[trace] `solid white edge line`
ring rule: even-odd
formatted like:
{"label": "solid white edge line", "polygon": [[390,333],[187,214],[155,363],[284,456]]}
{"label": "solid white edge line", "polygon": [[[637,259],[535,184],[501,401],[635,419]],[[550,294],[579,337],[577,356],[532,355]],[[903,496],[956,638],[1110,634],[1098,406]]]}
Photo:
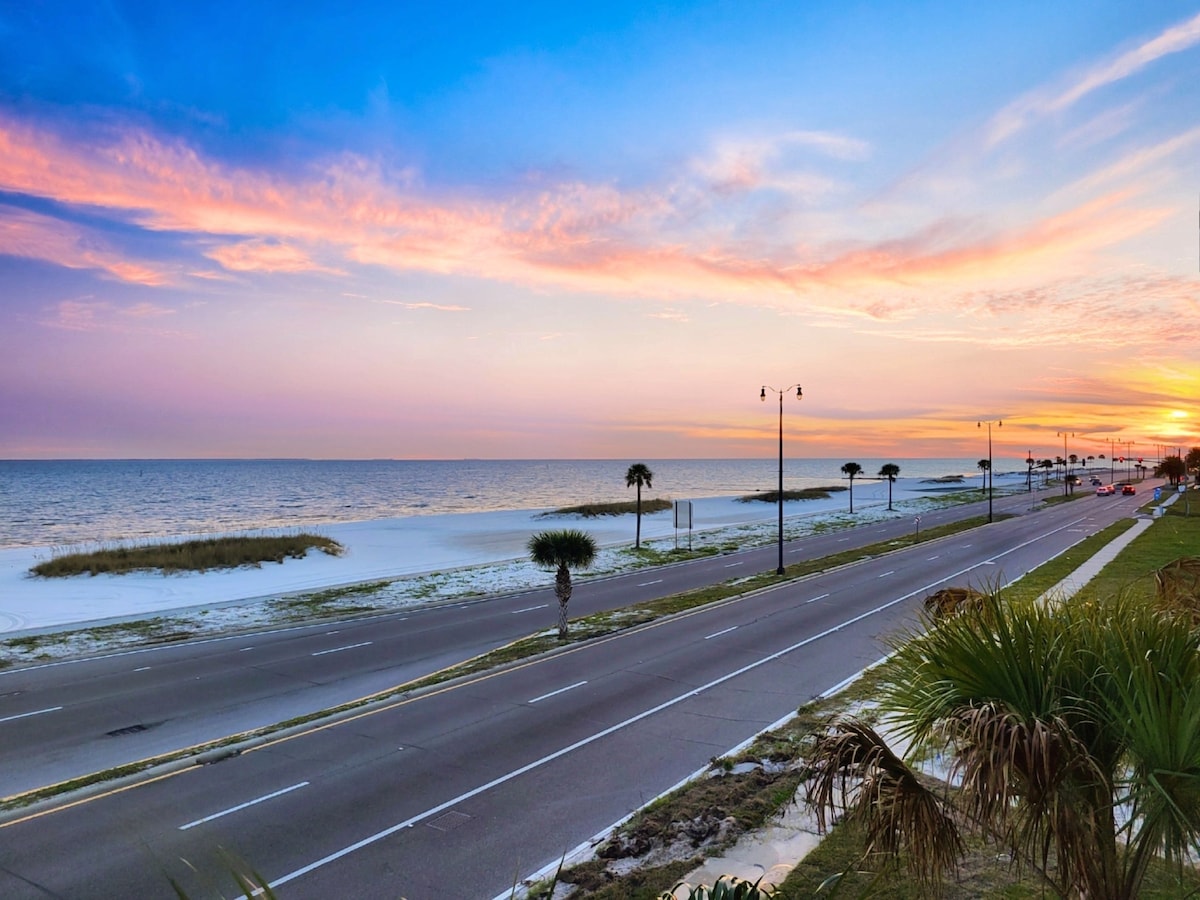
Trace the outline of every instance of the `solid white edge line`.
{"label": "solid white edge line", "polygon": [[178,830],[183,831],[266,801],[288,793],[311,784],[307,780],[296,784],[218,812],[178,827]]}

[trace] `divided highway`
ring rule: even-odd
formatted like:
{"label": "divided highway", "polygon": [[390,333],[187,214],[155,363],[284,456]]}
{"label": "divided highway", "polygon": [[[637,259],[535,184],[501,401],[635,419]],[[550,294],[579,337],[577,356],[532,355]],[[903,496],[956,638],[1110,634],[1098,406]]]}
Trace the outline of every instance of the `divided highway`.
{"label": "divided highway", "polygon": [[[273,629],[260,632],[115,653],[92,658],[0,671],[0,798],[280,722],[379,692],[470,658],[556,622],[556,600],[548,577],[547,588],[503,597],[414,608],[368,618]],[[616,608],[745,575],[774,570],[779,550],[772,546],[602,579],[580,578],[570,607],[573,617]],[[785,546],[785,563],[817,558],[912,532],[913,522],[907,517],[794,541]],[[985,502],[925,514],[923,528],[985,512]],[[995,511],[1028,511],[1030,495],[998,499]]]}
{"label": "divided highway", "polygon": [[[909,626],[922,597],[944,585],[1003,584],[1134,510],[1136,498],[1086,498],[711,606],[506,670],[402,700],[346,721],[272,743],[220,762],[0,826],[0,897],[173,897],[167,878],[177,879],[193,897],[234,894],[229,860],[243,860],[280,887],[285,897],[368,896],[422,898],[493,898],[700,768],[717,756],[882,656],[885,638]],[[342,641],[347,649],[311,658],[319,661],[351,654],[350,645],[381,640],[383,620],[360,633],[328,635],[316,628],[287,634],[311,655]],[[537,600],[533,594],[479,604],[457,613],[480,628],[492,627]],[[428,651],[432,635],[460,627],[432,615],[394,624],[424,629],[410,644]],[[173,662],[181,673],[227,663],[239,645]],[[755,562],[745,553],[750,572],[774,566],[772,548]],[[0,724],[52,722],[49,713]],[[621,580],[591,583],[577,599]],[[703,561],[718,568],[737,558],[728,556]],[[290,678],[317,680],[298,665]],[[845,532],[820,538],[847,546]],[[630,577],[622,590],[627,599],[638,586]],[[123,657],[127,670],[145,662]],[[680,566],[656,572],[668,579]]]}

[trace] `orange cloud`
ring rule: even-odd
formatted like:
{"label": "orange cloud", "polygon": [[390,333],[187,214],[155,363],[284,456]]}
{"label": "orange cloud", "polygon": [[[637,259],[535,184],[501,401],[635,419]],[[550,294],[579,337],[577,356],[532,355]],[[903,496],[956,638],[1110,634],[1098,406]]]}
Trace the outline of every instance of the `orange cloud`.
{"label": "orange cloud", "polygon": [[229,270],[241,272],[256,271],[271,273],[285,273],[316,272],[330,274],[345,274],[340,270],[317,264],[304,252],[293,246],[282,243],[253,240],[215,248],[204,254]]}

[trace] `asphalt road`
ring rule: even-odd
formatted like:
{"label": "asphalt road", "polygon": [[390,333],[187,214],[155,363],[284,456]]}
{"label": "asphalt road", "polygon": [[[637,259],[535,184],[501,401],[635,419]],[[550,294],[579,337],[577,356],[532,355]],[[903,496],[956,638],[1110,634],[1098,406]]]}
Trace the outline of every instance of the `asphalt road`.
{"label": "asphalt road", "polygon": [[254,749],[234,758],[0,826],[0,897],[172,897],[168,877],[178,879],[193,897],[237,894],[227,873],[232,860],[243,860],[279,886],[283,897],[492,898],[704,766],[709,761],[882,656],[886,639],[910,627],[922,597],[946,584],[990,585],[1010,581],[1134,509],[1137,498],[1086,498],[699,610],[512,668],[396,702],[360,717]]}
{"label": "asphalt road", "polygon": [[[421,607],[368,618],[273,629],[255,633],[162,646],[0,672],[0,797],[11,795],[280,722],[386,690],[500,646],[556,622],[556,602],[550,585],[543,589],[484,600]],[[570,606],[572,617],[612,609],[775,568],[779,549],[771,546],[601,579],[580,578]],[[794,541],[784,546],[785,564],[817,558],[912,532],[915,523],[906,517]],[[923,515],[923,529],[985,512],[988,505],[983,501]],[[1032,498],[1024,493],[995,500],[995,513],[1029,511]],[[1130,498],[1109,498],[1103,502],[1129,505]]]}

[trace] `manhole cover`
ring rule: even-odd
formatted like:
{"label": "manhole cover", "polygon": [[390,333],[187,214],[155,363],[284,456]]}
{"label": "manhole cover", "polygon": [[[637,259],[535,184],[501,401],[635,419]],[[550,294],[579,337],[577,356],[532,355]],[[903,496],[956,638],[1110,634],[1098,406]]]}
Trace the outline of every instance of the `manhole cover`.
{"label": "manhole cover", "polygon": [[429,826],[443,832],[448,832],[464,824],[473,817],[457,812],[449,812],[429,822]]}

